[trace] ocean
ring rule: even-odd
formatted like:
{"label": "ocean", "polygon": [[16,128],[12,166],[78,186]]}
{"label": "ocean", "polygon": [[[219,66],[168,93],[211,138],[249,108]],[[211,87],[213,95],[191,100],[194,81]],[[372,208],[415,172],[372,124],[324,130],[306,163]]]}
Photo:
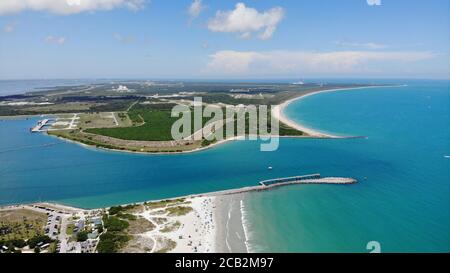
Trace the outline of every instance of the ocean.
{"label": "ocean", "polygon": [[251,251],[263,252],[368,252],[367,243],[373,241],[378,242],[382,252],[450,252],[450,159],[443,157],[450,153],[450,93],[449,82],[413,81],[406,87],[368,89],[318,94],[292,103],[286,111],[286,115],[293,120],[324,132],[348,135],[367,136],[367,139],[315,141],[302,141],[288,140],[283,149],[292,149],[297,153],[296,160],[301,173],[316,172],[332,176],[356,177],[360,183],[351,186],[325,185],[313,185],[285,188],[269,192],[249,194],[246,200],[244,209],[248,212],[247,229],[252,231],[248,234]]}
{"label": "ocean", "polygon": [[366,136],[358,139],[306,139],[282,138],[277,152],[260,152],[258,141],[234,141],[198,153],[171,155],[143,155],[105,151],[85,147],[41,134],[30,134],[28,130],[39,118],[0,121],[0,205],[40,201],[52,201],[85,208],[92,208],[254,185],[264,179],[314,173],[330,176],[354,177],[360,181],[354,185],[304,185],[286,187],[271,191],[247,194],[242,205],[249,250],[261,252],[368,252],[366,246],[369,241],[378,241],[383,252],[450,252],[450,159],[443,157],[450,154],[450,89],[448,81],[401,81],[406,87],[364,89],[317,94],[292,103],[286,110],[286,115],[292,119],[322,131],[336,134]]}

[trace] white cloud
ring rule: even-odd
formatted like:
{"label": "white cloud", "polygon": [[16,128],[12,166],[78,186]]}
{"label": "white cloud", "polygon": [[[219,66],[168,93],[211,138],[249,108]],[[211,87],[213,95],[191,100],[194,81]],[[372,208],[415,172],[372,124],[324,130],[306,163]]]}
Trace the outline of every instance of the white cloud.
{"label": "white cloud", "polygon": [[52,44],[62,45],[65,44],[67,38],[60,36],[61,37],[50,35],[43,40],[47,43]]}
{"label": "white cloud", "polygon": [[272,75],[335,74],[360,73],[378,69],[380,64],[383,65],[395,63],[408,63],[435,58],[435,53],[424,51],[395,51],[385,52],[363,51],[343,51],[325,52],[321,53],[317,52],[291,51],[269,51],[265,52],[245,51],[233,51],[219,51],[212,55],[207,67],[207,73],[214,74],[221,74],[245,76]]}
{"label": "white cloud", "polygon": [[188,14],[190,15],[191,19],[192,20],[198,17],[205,7],[205,6],[202,5],[202,0],[194,0],[191,4],[188,9]]}
{"label": "white cloud", "polygon": [[255,8],[246,7],[244,3],[237,3],[234,10],[228,11],[217,11],[215,17],[208,22],[208,27],[211,31],[218,32],[226,32],[237,33],[242,38],[249,38],[253,32],[258,32],[259,39],[270,39],[284,16],[285,10],[279,6],[263,12],[258,12]]}
{"label": "white cloud", "polygon": [[381,4],[381,0],[367,0],[367,4],[371,6],[380,6]]}
{"label": "white cloud", "polygon": [[349,42],[340,41],[336,41],[335,44],[339,46],[348,47],[360,47],[370,49],[383,49],[388,47],[387,45],[370,42],[365,43]]}
{"label": "white cloud", "polygon": [[20,12],[25,10],[44,11],[62,15],[74,14],[84,12],[102,10],[111,10],[117,8],[125,7],[131,10],[138,10],[144,7],[145,0],[0,0],[0,15]]}

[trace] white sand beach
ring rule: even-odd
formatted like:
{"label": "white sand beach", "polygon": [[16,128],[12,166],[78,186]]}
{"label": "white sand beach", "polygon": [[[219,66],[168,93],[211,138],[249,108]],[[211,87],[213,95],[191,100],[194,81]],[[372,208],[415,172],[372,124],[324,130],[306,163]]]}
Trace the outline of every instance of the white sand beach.
{"label": "white sand beach", "polygon": [[[144,206],[144,210],[134,213],[137,217],[142,217],[153,225],[153,228],[140,234],[135,234],[140,245],[146,247],[146,249],[133,248],[132,252],[161,252],[184,253],[202,253],[215,252],[215,234],[217,226],[215,224],[213,215],[215,197],[207,196],[205,197],[189,197],[180,202],[175,202],[164,206],[152,207]],[[179,208],[180,206],[193,209],[185,213],[173,214],[167,212],[167,208]],[[125,252],[129,252],[125,247]]]}
{"label": "white sand beach", "polygon": [[286,116],[284,112],[285,108],[291,103],[297,100],[303,99],[310,96],[322,93],[353,90],[373,88],[394,87],[399,87],[404,85],[398,86],[368,86],[349,88],[339,88],[312,92],[304,94],[292,99],[286,101],[272,108],[272,116],[278,119],[278,120],[295,129],[305,132],[308,136],[322,138],[342,138],[345,136],[339,136],[321,132],[311,128],[309,128],[303,125],[293,121]]}
{"label": "white sand beach", "polygon": [[245,253],[249,252],[247,245],[247,237],[243,223],[243,217],[241,207],[245,194],[238,194],[220,195],[215,198],[214,219],[216,223],[215,238],[215,253]]}

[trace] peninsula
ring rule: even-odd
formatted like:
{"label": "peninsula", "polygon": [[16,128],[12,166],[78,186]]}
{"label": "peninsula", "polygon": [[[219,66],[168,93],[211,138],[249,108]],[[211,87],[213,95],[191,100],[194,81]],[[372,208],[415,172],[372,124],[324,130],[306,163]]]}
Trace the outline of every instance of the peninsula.
{"label": "peninsula", "polygon": [[[332,138],[337,136],[322,133],[298,124],[288,119],[283,113],[283,108],[296,99],[320,92],[372,87],[372,85],[311,83],[302,85],[294,84],[211,83],[158,82],[140,81],[119,81],[108,84],[97,84],[67,87],[53,87],[46,91],[34,92],[18,95],[0,97],[0,116],[33,115],[45,116],[30,131],[43,133],[77,143],[98,148],[141,153],[177,153],[199,151],[227,141],[248,136],[250,129],[248,124],[244,133],[240,135],[236,132],[233,136],[224,136],[223,140],[194,139],[194,134],[181,140],[174,140],[171,134],[171,127],[177,119],[171,116],[171,109],[177,105],[183,105],[190,108],[194,108],[194,97],[202,97],[202,107],[212,106],[224,109],[230,106],[249,105],[266,105],[271,107],[267,120],[268,129],[272,118],[279,120],[279,134],[269,133],[273,136],[292,137]],[[216,131],[219,122],[223,127],[234,126],[239,122],[238,116],[224,118],[216,124],[208,124],[208,119],[203,117],[202,124],[204,128],[213,126]],[[257,129],[263,125],[257,124]]]}

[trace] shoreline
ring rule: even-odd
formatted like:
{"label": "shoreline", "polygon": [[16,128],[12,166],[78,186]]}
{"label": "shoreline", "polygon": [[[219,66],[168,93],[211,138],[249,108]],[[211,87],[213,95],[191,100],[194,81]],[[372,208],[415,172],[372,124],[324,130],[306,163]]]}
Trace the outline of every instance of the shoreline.
{"label": "shoreline", "polygon": [[407,85],[382,85],[380,86],[367,86],[344,88],[339,88],[317,91],[307,93],[291,99],[287,100],[280,104],[275,106],[272,110],[272,116],[276,118],[280,121],[297,130],[304,132],[313,138],[355,138],[350,136],[342,136],[325,133],[321,132],[317,129],[310,128],[303,125],[288,118],[285,113],[285,108],[291,103],[305,98],[311,96],[318,94],[331,92],[344,91],[348,91],[364,89],[377,88],[382,88],[403,87]]}
{"label": "shoreline", "polygon": [[[156,200],[150,200],[90,209],[79,208],[71,205],[49,201],[32,203],[0,206],[0,211],[4,211],[20,209],[49,208],[68,214],[82,213],[86,215],[95,214],[101,211],[108,210],[114,206],[126,206],[130,205],[143,207],[135,215],[149,221],[155,228],[149,231],[137,234],[133,234],[134,238],[151,241],[152,247],[150,252],[154,252],[164,243],[159,240],[173,241],[176,245],[167,252],[182,253],[209,252],[220,253],[247,253],[251,252],[248,235],[246,213],[244,209],[244,201],[249,192],[259,192],[297,184],[338,184],[342,185],[356,183],[355,179],[345,178],[325,177],[323,178],[313,178],[288,182],[280,182],[272,185],[261,182],[256,186],[248,186],[239,188],[167,198]],[[186,214],[172,216],[158,213],[170,207],[182,205],[191,207],[191,211]],[[159,224],[155,217],[167,217],[172,225],[177,223],[178,228],[162,231],[168,228],[168,224]],[[146,208],[148,204],[163,202],[169,205],[152,209]],[[167,201],[176,201],[171,206]]]}
{"label": "shoreline", "polygon": [[[310,128],[303,125],[290,119],[285,115],[284,111],[287,106],[293,102],[316,94],[330,92],[364,89],[371,88],[382,88],[407,86],[405,85],[374,85],[370,86],[350,87],[329,89],[309,92],[285,101],[280,104],[275,106],[271,111],[271,115],[280,121],[296,130],[303,132],[306,135],[300,136],[287,136],[271,135],[271,137],[286,138],[309,138],[332,139],[358,138],[363,136],[341,136],[323,133],[315,129]],[[88,149],[93,149],[101,151],[105,151],[136,154],[149,155],[164,155],[187,154],[199,152],[214,148],[214,147],[231,141],[242,140],[250,136],[238,136],[226,139],[220,140],[207,146],[196,148],[191,150],[168,152],[146,152],[109,148],[88,144],[67,138],[49,134],[45,132],[46,136],[54,137],[67,142],[80,145],[82,147]],[[41,115],[32,115],[10,116],[0,116],[0,120],[6,120],[45,116],[53,116],[57,114],[43,114]]]}

